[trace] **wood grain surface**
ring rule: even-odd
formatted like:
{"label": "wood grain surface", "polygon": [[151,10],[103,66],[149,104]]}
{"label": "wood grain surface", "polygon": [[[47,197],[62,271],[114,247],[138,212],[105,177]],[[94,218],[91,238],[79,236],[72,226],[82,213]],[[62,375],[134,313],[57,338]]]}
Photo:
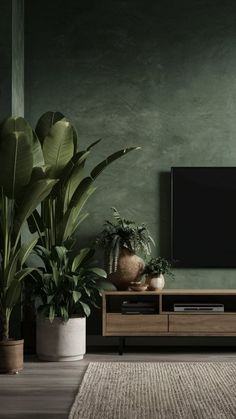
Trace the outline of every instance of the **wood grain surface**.
{"label": "wood grain surface", "polygon": [[0,419],[67,419],[69,411],[89,362],[116,362],[120,361],[135,362],[196,362],[228,362],[236,362],[236,352],[199,352],[186,351],[170,353],[162,350],[157,353],[125,353],[122,357],[115,353],[109,353],[87,354],[83,361],[57,363],[47,362],[43,363],[33,359],[25,363],[25,367],[23,371],[17,375],[0,375]]}

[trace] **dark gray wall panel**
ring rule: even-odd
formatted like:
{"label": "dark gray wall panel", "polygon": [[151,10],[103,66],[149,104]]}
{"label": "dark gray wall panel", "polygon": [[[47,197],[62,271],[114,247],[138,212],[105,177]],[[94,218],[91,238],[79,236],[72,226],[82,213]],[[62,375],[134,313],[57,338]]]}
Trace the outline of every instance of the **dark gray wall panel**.
{"label": "dark gray wall panel", "polygon": [[12,7],[12,115],[19,116],[24,116],[24,0],[13,0]]}
{"label": "dark gray wall panel", "polygon": [[11,52],[11,48],[12,34],[11,30],[12,26],[11,9],[11,1],[7,0],[1,0],[0,5],[0,118],[1,120],[7,116],[11,115]]}

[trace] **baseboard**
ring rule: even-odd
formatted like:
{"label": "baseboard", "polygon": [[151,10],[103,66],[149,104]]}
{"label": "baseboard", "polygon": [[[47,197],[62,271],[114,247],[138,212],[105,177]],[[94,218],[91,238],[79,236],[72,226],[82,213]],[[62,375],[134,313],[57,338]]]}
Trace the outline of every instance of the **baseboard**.
{"label": "baseboard", "polygon": [[[212,347],[236,347],[236,337],[171,337],[126,337],[126,346],[155,346],[172,347],[177,346],[196,347],[205,347],[203,346]],[[118,345],[119,341],[119,337],[104,337],[100,335],[87,335],[87,346],[106,347],[110,347]]]}

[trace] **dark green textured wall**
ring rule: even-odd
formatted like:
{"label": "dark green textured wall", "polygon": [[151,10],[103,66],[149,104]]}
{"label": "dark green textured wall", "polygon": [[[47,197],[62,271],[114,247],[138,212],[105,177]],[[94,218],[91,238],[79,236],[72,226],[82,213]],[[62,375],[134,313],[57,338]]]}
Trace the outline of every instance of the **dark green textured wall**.
{"label": "dark green textured wall", "polygon": [[[80,243],[88,242],[100,229],[104,219],[109,216],[111,206],[115,206],[127,217],[148,223],[158,245],[155,252],[168,256],[170,239],[169,176],[170,166],[236,166],[236,1],[168,0],[113,0],[99,1],[57,0],[34,2],[26,0],[26,105],[26,117],[34,124],[42,111],[59,109],[75,122],[82,144],[86,145],[102,136],[103,142],[97,149],[91,164],[104,158],[108,153],[123,147],[134,145],[142,146],[142,151],[132,153],[109,168],[97,182],[98,190],[89,203],[90,217],[81,229],[78,238]],[[174,283],[167,281],[167,286],[196,288],[203,287],[236,288],[236,270],[195,270],[177,270]]]}

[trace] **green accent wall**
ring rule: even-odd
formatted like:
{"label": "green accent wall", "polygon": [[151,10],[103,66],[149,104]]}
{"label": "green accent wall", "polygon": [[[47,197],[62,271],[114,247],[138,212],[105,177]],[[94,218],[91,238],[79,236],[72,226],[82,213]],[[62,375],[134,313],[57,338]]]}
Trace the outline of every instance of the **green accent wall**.
{"label": "green accent wall", "polygon": [[[170,241],[170,185],[169,175],[171,166],[236,166],[236,2],[232,0],[181,0],[177,1],[163,0],[105,0],[99,1],[57,0],[34,2],[26,0],[26,31],[26,62],[25,101],[26,116],[33,125],[45,110],[60,110],[73,120],[77,127],[82,147],[102,137],[103,141],[97,148],[91,160],[91,165],[117,149],[134,145],[142,146],[142,150],[130,154],[112,165],[97,181],[98,190],[88,205],[91,217],[82,226],[78,235],[78,245],[88,244],[101,229],[104,219],[110,216],[110,207],[115,206],[125,217],[148,223],[158,245],[153,254],[169,255]],[[215,287],[236,288],[236,271],[227,269],[189,269],[181,270],[177,269],[174,282],[167,280],[167,287],[210,288]]]}

